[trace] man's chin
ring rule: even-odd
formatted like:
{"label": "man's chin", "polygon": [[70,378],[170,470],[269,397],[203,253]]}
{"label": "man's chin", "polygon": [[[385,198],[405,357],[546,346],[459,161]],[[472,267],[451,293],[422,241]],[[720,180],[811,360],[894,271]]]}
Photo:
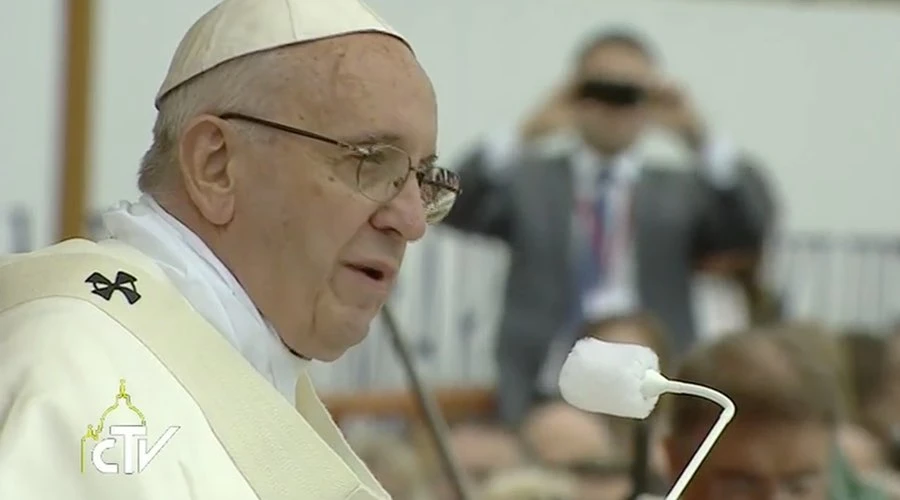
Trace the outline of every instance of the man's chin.
{"label": "man's chin", "polygon": [[329,352],[314,358],[317,361],[325,363],[330,363],[335,361],[339,359],[347,350],[343,350],[338,352]]}
{"label": "man's chin", "polygon": [[371,325],[379,311],[355,309],[344,310],[336,320],[333,327],[318,333],[323,342],[321,352],[316,354],[315,359],[325,362],[337,361],[348,350],[363,342],[369,334]]}

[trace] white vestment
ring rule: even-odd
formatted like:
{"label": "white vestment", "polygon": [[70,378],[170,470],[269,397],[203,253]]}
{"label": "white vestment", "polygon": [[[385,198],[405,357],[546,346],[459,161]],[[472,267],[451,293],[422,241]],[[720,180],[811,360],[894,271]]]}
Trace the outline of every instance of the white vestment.
{"label": "white vestment", "polygon": [[[296,408],[291,405],[209,322],[197,313],[154,261],[126,244],[100,244],[73,239],[41,251],[0,260],[0,500],[88,499],[171,500],[328,500],[335,499],[369,500],[390,498],[348,446],[319,401],[306,374],[301,374],[296,391]],[[114,445],[100,456],[110,465],[92,461],[92,449],[108,437],[111,425],[134,425],[145,424],[147,445],[129,448],[127,440],[108,442]],[[162,448],[153,450],[161,436],[171,435]],[[118,467],[118,473],[102,473],[98,468]],[[146,468],[140,472],[142,451]]]}

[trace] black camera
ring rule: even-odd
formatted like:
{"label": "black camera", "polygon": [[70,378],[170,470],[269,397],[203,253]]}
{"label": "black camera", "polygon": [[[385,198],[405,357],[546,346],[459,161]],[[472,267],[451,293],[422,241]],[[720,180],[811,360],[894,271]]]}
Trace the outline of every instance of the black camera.
{"label": "black camera", "polygon": [[603,103],[610,106],[623,107],[635,106],[643,101],[647,98],[647,91],[642,87],[637,85],[626,83],[595,79],[584,82],[577,89],[576,97],[580,100],[590,100]]}

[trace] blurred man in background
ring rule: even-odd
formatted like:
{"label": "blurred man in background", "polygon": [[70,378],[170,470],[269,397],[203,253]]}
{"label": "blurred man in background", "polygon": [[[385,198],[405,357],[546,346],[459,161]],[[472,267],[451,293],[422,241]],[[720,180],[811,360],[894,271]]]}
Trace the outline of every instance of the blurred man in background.
{"label": "blurred man in background", "polygon": [[[684,92],[661,76],[655,54],[640,37],[627,31],[606,31],[589,40],[577,57],[572,78],[509,139],[489,142],[471,153],[459,168],[464,183],[461,198],[446,222],[462,230],[506,240],[512,255],[497,349],[501,416],[511,424],[519,423],[538,394],[535,386],[542,369],[556,373],[585,319],[583,304],[598,295],[613,294],[659,318],[669,333],[670,348],[674,354],[684,353],[696,338],[690,297],[693,268],[705,257],[732,252],[758,253],[772,224],[775,211],[767,183],[759,167],[709,128]],[[635,147],[648,125],[663,125],[683,141],[695,158],[690,170],[658,168],[636,154]],[[578,135],[573,147],[561,150],[543,149],[538,145],[546,137],[571,130]]]}

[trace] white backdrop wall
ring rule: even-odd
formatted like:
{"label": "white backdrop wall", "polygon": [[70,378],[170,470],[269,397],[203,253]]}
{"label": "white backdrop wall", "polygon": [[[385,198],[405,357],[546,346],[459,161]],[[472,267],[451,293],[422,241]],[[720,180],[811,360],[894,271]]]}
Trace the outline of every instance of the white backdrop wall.
{"label": "white backdrop wall", "polygon": [[[900,170],[900,12],[882,8],[745,2],[556,0],[552,2],[509,0],[370,0],[375,9],[410,38],[436,86],[440,110],[440,150],[451,163],[479,135],[512,126],[565,75],[576,42],[592,29],[609,24],[632,24],[652,37],[663,51],[668,71],[687,86],[714,127],[766,160],[785,199],[787,229],[895,234],[898,229]],[[213,0],[98,0],[90,201],[95,210],[134,195],[137,161],[148,145],[154,114],[152,99],[179,38],[194,19],[214,4]],[[14,244],[8,216],[17,206],[28,209],[34,246],[52,242],[54,226],[62,1],[35,0],[5,4],[0,28],[13,43],[0,44],[0,62],[5,71],[0,87],[0,146],[6,155],[0,170],[0,252]],[[403,319],[423,341],[422,351],[442,350],[426,367],[428,372],[446,379],[463,370],[481,380],[491,376],[489,334],[496,320],[498,284],[502,282],[504,256],[499,248],[436,231],[412,251],[398,298]],[[383,354],[388,349],[373,339],[336,366],[334,383],[343,386],[361,380],[400,381]],[[467,281],[475,275],[485,282]]]}

